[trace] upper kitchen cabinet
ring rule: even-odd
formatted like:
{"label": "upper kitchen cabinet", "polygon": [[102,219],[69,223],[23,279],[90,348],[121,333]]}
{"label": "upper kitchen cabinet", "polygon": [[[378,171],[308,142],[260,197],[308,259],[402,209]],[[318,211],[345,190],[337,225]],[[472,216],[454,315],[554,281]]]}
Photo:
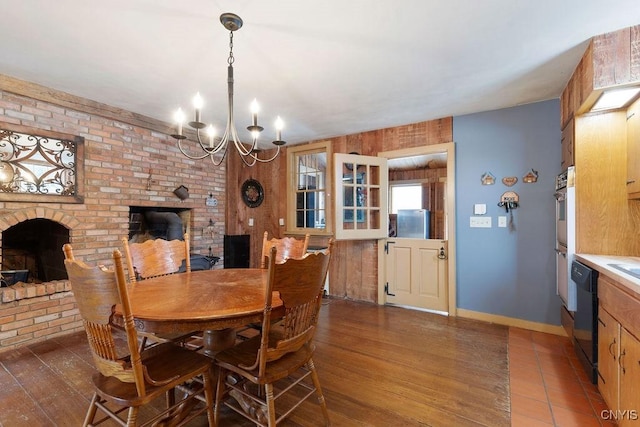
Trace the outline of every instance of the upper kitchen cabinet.
{"label": "upper kitchen cabinet", "polygon": [[640,100],[637,100],[627,111],[627,191],[629,199],[640,199]]}
{"label": "upper kitchen cabinet", "polygon": [[561,135],[561,149],[562,153],[561,162],[561,171],[565,171],[569,167],[574,165],[574,138],[575,134],[574,129],[574,120],[572,119],[563,127]]}
{"label": "upper kitchen cabinet", "polygon": [[637,48],[640,43],[640,24],[629,28],[593,37],[561,96],[561,128],[565,127],[571,119],[578,115],[588,112],[605,90],[635,85],[640,85],[640,53]]}
{"label": "upper kitchen cabinet", "polygon": [[[640,229],[640,203],[629,201],[630,193],[640,195],[640,180],[626,173],[640,172],[640,149],[630,146],[628,137],[637,142],[639,114],[632,115],[638,108],[638,102],[630,107],[629,101],[611,109],[601,109],[599,101],[614,90],[632,87],[640,87],[640,50],[631,48],[640,44],[640,25],[615,32],[594,37],[591,41],[562,94],[561,100],[562,144],[562,171],[572,163],[575,167],[576,226],[575,231],[576,253],[640,256]],[[627,180],[635,180],[639,187],[627,186]]]}

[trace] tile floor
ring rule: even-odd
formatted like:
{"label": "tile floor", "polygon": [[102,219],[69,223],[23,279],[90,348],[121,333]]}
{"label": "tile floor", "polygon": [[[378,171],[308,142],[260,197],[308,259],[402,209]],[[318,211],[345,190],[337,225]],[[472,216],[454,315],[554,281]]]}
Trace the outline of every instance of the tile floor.
{"label": "tile floor", "polygon": [[549,426],[566,427],[615,426],[613,422],[603,419],[599,414],[607,408],[596,386],[590,383],[575,354],[569,338],[511,327],[509,331],[509,353],[512,427],[537,427]]}

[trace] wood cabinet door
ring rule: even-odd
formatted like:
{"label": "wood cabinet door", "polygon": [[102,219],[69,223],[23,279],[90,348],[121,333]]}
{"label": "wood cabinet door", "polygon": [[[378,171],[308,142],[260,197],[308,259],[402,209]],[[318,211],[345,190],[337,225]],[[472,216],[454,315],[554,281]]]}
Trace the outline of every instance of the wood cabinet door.
{"label": "wood cabinet door", "polygon": [[620,354],[619,358],[620,374],[619,408],[618,417],[618,426],[640,426],[640,341],[623,328],[620,328]]}
{"label": "wood cabinet door", "polygon": [[598,387],[602,396],[610,409],[614,411],[618,409],[618,383],[619,385],[618,370],[619,338],[619,323],[600,305],[598,316]]}
{"label": "wood cabinet door", "polygon": [[627,192],[630,199],[640,199],[640,101],[636,101],[627,111]]}
{"label": "wood cabinet door", "polygon": [[561,170],[564,171],[570,166],[574,166],[574,121],[572,118],[562,130],[561,137]]}

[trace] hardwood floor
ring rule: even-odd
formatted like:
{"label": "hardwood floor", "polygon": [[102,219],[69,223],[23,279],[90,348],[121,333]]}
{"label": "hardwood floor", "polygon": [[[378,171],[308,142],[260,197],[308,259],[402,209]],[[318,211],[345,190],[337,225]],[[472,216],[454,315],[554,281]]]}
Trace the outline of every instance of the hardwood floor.
{"label": "hardwood floor", "polygon": [[[535,353],[534,341],[549,336],[466,319],[451,318],[407,309],[332,299],[325,299],[316,337],[317,349],[315,358],[333,426],[507,426],[512,425],[537,425],[590,425],[560,423],[560,406],[546,402],[554,415],[547,424],[538,417],[528,424],[524,408],[531,404],[524,392],[533,386],[514,377],[513,372],[541,371],[526,355],[528,346]],[[90,376],[94,369],[84,333],[78,333],[0,354],[0,425],[4,427],[25,426],[76,426],[81,424],[92,393]],[[322,426],[322,418],[315,400],[311,399],[281,425],[286,426]],[[248,426],[253,425],[228,412],[223,412],[222,426]],[[546,340],[550,353],[556,345],[562,347],[559,354],[565,359],[565,344],[559,336]],[[511,378],[509,371],[509,356],[517,346],[518,368],[511,362]],[[206,426],[206,419],[200,417],[189,425]],[[599,422],[592,407],[589,420]],[[545,404],[545,399],[537,395],[536,399]]]}

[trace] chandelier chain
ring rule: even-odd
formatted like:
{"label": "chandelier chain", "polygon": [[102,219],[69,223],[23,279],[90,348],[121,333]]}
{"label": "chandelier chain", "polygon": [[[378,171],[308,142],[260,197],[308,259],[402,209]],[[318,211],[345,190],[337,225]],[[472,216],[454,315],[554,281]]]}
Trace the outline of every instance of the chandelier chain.
{"label": "chandelier chain", "polygon": [[229,46],[230,50],[228,60],[228,64],[231,65],[234,63],[235,59],[233,55],[233,31],[230,31],[230,39]]}

